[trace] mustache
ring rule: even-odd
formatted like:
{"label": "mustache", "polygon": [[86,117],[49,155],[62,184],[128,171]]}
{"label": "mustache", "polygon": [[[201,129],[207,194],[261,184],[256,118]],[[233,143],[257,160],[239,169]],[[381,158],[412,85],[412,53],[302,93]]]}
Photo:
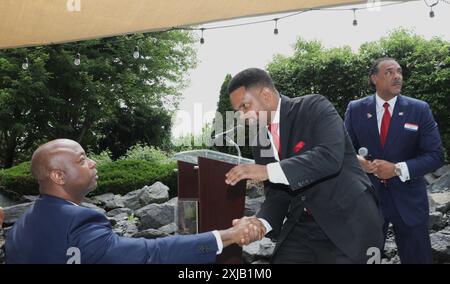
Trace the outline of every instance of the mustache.
{"label": "mustache", "polygon": [[402,81],[398,80],[400,81],[394,81],[392,85],[402,85]]}

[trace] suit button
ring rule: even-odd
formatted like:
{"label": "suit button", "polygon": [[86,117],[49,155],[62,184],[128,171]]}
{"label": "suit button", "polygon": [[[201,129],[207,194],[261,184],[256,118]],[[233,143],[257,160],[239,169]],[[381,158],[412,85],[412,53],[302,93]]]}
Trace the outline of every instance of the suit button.
{"label": "suit button", "polygon": [[306,197],[305,196],[301,196],[301,201],[303,201],[303,203],[306,199]]}

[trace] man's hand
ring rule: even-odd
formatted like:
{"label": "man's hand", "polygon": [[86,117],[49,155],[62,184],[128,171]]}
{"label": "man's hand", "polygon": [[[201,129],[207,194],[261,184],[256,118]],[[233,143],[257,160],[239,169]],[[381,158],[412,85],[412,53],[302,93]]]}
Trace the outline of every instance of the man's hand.
{"label": "man's hand", "polygon": [[257,218],[254,216],[250,217],[243,217],[240,219],[233,219],[232,223],[234,227],[238,226],[243,222],[247,222],[247,221],[251,223],[253,231],[251,233],[250,242],[246,243],[241,243],[241,245],[247,245],[252,242],[257,240],[261,240],[264,236],[266,233],[266,229],[262,222]]}
{"label": "man's hand", "polygon": [[[226,230],[219,231],[222,241],[224,248],[232,244],[237,244],[241,246],[246,245],[256,240],[260,239],[264,231],[261,231],[262,222],[261,225],[255,225],[256,221],[248,217],[244,217],[240,219],[233,220],[233,227]],[[260,221],[255,218],[258,222]]]}
{"label": "man's hand", "polygon": [[367,173],[375,173],[377,170],[377,166],[371,161],[366,160],[365,158],[359,155],[357,155],[358,160],[363,170]]}
{"label": "man's hand", "polygon": [[259,181],[264,181],[268,179],[268,174],[267,169],[265,165],[246,164],[244,165],[238,165],[234,167],[225,175],[226,179],[225,180],[226,184],[230,184],[234,186],[236,184],[240,181],[244,179],[253,179]]}
{"label": "man's hand", "polygon": [[377,170],[375,171],[374,175],[380,179],[386,180],[391,178],[395,176],[395,164],[384,160],[374,160],[372,163],[376,166]]}

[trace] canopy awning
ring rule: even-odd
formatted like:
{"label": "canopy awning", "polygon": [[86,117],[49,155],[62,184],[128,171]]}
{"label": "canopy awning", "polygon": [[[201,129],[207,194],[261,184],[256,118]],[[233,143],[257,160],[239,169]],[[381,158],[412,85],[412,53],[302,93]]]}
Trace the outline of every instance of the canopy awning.
{"label": "canopy awning", "polygon": [[0,0],[0,49],[32,46],[84,40],[140,32],[147,32],[168,29],[174,27],[183,27],[221,20],[260,15],[302,10],[310,8],[327,7],[368,2],[366,1],[338,0]]}

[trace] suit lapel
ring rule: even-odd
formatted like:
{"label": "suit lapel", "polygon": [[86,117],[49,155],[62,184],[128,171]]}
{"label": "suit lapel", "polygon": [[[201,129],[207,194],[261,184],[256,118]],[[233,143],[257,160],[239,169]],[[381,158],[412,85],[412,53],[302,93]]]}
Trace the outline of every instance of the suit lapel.
{"label": "suit lapel", "polygon": [[402,97],[401,95],[398,95],[393,112],[391,119],[391,121],[389,127],[385,145],[383,151],[383,156],[385,156],[386,152],[387,151],[391,148],[399,134],[400,134],[402,129],[401,129],[405,122],[405,118],[406,102]]}
{"label": "suit lapel", "polygon": [[[366,106],[366,113],[364,118],[363,119],[367,121],[368,129],[367,127],[370,137],[369,141],[373,141],[371,147],[367,145],[369,147],[368,151],[372,153],[371,155],[374,155],[373,152],[375,149],[376,153],[381,153],[382,151],[380,137],[378,129],[377,119],[376,104],[375,95],[369,97]],[[367,146],[365,145],[360,145],[363,146]]]}
{"label": "suit lapel", "polygon": [[280,112],[280,125],[279,123],[280,131],[281,156],[280,159],[287,157],[288,144],[291,127],[291,122],[289,118],[288,120],[288,116],[290,109],[290,100],[288,97],[284,96],[280,96],[281,101]]}

